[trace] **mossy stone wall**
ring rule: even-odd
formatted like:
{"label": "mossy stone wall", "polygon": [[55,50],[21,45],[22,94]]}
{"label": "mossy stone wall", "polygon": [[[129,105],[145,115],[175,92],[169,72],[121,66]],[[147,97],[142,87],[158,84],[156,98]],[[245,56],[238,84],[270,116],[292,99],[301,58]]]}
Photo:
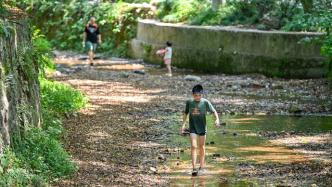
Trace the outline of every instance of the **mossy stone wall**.
{"label": "mossy stone wall", "polygon": [[157,64],[161,63],[162,58],[156,55],[156,50],[164,46],[166,41],[171,41],[173,44],[173,65],[183,68],[188,68],[200,71],[215,73],[239,74],[248,73],[261,73],[270,76],[293,78],[317,78],[326,76],[327,70],[324,59],[320,54],[320,46],[316,44],[299,42],[305,38],[319,37],[322,33],[310,33],[290,32],[249,30],[226,27],[206,26],[190,26],[186,25],[162,23],[151,20],[139,20],[138,27],[137,37],[131,43],[129,53],[131,57],[138,58],[142,58],[148,62]]}

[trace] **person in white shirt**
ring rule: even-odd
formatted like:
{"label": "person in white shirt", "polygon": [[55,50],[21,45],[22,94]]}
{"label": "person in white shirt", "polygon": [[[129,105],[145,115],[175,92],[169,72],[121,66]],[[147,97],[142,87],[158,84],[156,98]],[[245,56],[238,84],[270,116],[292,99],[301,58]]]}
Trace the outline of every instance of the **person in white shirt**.
{"label": "person in white shirt", "polygon": [[172,43],[168,41],[166,43],[166,48],[164,49],[159,50],[158,49],[157,54],[162,54],[164,55],[163,59],[168,71],[167,75],[170,76],[172,76],[171,62],[172,56]]}

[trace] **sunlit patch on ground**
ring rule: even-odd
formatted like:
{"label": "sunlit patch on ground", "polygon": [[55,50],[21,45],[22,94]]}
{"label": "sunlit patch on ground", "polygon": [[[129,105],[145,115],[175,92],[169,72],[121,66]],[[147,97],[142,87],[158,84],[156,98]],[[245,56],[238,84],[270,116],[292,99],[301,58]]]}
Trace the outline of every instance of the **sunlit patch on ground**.
{"label": "sunlit patch on ground", "polygon": [[285,148],[286,147],[274,146],[273,147],[267,146],[253,146],[251,147],[244,147],[238,148],[238,150],[243,151],[249,151],[262,152],[279,153],[296,153],[293,150]]}
{"label": "sunlit patch on ground", "polygon": [[98,64],[95,68],[99,70],[119,70],[117,71],[122,70],[140,70],[144,69],[144,66],[140,64],[115,64],[113,65],[106,65],[98,66]]}
{"label": "sunlit patch on ground", "polygon": [[133,141],[135,142],[131,142],[130,141],[129,146],[133,147],[137,147],[150,148],[159,147],[164,146],[158,143],[150,142],[137,141]]}
{"label": "sunlit patch on ground", "polygon": [[293,154],[274,153],[267,153],[269,154],[255,155],[247,157],[248,160],[253,160],[257,162],[258,163],[275,162],[287,164],[288,162],[288,164],[296,162],[300,162],[307,161],[311,158],[309,156]]}
{"label": "sunlit patch on ground", "polygon": [[273,140],[270,140],[270,142],[275,144],[282,145],[295,146],[293,147],[299,146],[305,144],[317,144],[328,143],[332,143],[332,135],[330,134],[318,134],[320,135],[308,136],[298,136],[300,135],[290,137],[277,139]]}

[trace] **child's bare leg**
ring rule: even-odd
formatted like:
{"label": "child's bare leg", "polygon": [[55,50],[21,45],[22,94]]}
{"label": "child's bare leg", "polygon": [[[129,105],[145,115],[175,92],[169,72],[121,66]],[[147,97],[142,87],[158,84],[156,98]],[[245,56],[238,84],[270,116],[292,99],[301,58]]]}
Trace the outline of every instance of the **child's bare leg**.
{"label": "child's bare leg", "polygon": [[203,136],[198,136],[199,146],[199,150],[200,154],[199,152],[200,156],[199,155],[200,162],[200,167],[203,168],[205,167],[205,147],[206,137],[205,135]]}
{"label": "child's bare leg", "polygon": [[190,134],[191,142],[191,149],[192,163],[193,169],[195,169],[197,157],[197,135],[192,133]]}
{"label": "child's bare leg", "polygon": [[171,65],[169,64],[165,65],[167,66],[169,76],[170,75],[172,75]]}

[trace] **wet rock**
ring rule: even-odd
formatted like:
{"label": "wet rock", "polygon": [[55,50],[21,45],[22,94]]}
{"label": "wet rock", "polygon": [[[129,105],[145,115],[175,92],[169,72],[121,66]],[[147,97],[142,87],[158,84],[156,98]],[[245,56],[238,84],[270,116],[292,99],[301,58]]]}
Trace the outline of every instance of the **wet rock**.
{"label": "wet rock", "polygon": [[64,75],[59,71],[56,71],[53,73],[55,74],[53,75],[59,77]]}
{"label": "wet rock", "polygon": [[129,77],[129,73],[125,72],[121,72],[120,75],[121,78],[128,78]]}
{"label": "wet rock", "polygon": [[294,114],[301,114],[302,113],[302,109],[300,109],[300,108],[296,106],[293,106],[289,108],[288,112]]}
{"label": "wet rock", "polygon": [[231,89],[232,87],[232,90],[238,90],[242,88],[241,85],[232,85]]}
{"label": "wet rock", "polygon": [[154,167],[150,167],[150,171],[155,174],[157,174],[157,169]]}
{"label": "wet rock", "polygon": [[250,83],[249,86],[250,88],[259,89],[266,87],[265,86],[258,83]]}
{"label": "wet rock", "polygon": [[161,154],[158,155],[158,160],[162,160],[162,161],[166,160],[165,156]]}
{"label": "wet rock", "polygon": [[227,183],[228,182],[228,178],[226,177],[219,177],[220,183]]}
{"label": "wet rock", "polygon": [[145,75],[145,71],[143,70],[134,70],[133,73],[143,75]]}
{"label": "wet rock", "polygon": [[183,78],[187,81],[201,81],[201,78],[197,76],[192,75],[188,75]]}

